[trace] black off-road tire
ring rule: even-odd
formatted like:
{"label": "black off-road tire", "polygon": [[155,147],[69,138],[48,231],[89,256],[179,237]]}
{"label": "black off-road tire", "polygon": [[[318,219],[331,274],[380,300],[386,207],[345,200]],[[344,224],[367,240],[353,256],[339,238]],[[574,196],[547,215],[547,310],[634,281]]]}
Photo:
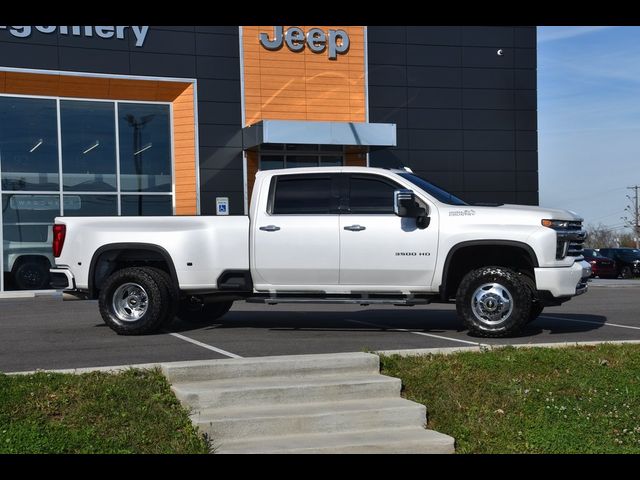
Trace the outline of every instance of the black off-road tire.
{"label": "black off-road tire", "polygon": [[[507,337],[519,333],[529,320],[532,308],[532,295],[529,287],[519,274],[512,270],[505,267],[495,266],[489,266],[476,269],[468,273],[462,280],[459,286],[456,297],[456,306],[458,314],[471,334],[482,337]],[[490,308],[495,308],[495,317],[489,317]],[[493,285],[490,288],[484,285]]]}
{"label": "black off-road tire", "polygon": [[534,321],[541,314],[545,307],[539,300],[537,296],[537,292],[536,285],[535,281],[533,277],[525,273],[521,273],[519,277],[528,287],[530,291],[532,300],[531,303],[531,307],[527,323]]}
{"label": "black off-road tire", "polygon": [[537,319],[544,309],[544,305],[542,305],[539,301],[535,300],[533,300],[529,316],[527,323],[529,323]]}
{"label": "black off-road tire", "polygon": [[179,289],[173,282],[169,274],[165,271],[159,268],[153,267],[146,267],[151,275],[155,276],[156,281],[162,284],[165,292],[168,298],[167,314],[162,326],[167,327],[173,322],[177,314],[180,302],[180,294]]}
{"label": "black off-road tire", "polygon": [[[117,271],[110,275],[102,286],[99,297],[99,311],[105,323],[113,330],[120,335],[142,335],[154,333],[161,329],[166,320],[170,305],[170,298],[165,286],[158,273],[146,267],[132,267]],[[139,285],[146,293],[146,311],[137,319],[127,321],[118,316],[115,305],[114,296],[118,289],[125,284],[132,284]]]}
{"label": "black off-road tire", "polygon": [[226,314],[233,305],[233,301],[217,302],[195,302],[189,298],[181,301],[178,309],[177,316],[180,320],[190,324],[199,325],[210,323]]}

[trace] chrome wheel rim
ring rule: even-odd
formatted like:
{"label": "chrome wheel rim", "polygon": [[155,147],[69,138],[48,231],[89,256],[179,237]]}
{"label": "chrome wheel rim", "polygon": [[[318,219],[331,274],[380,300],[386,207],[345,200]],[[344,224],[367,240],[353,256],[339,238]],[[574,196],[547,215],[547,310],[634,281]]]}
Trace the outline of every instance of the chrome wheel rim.
{"label": "chrome wheel rim", "polygon": [[473,294],[471,300],[471,305],[474,315],[482,322],[488,325],[496,325],[502,322],[509,317],[513,310],[513,298],[509,290],[502,285],[497,283],[486,283],[477,288]]}
{"label": "chrome wheel rim", "polygon": [[112,302],[113,310],[117,318],[123,322],[134,322],[139,320],[147,312],[148,306],[148,295],[144,288],[138,284],[134,283],[125,283],[117,288],[114,293]]}

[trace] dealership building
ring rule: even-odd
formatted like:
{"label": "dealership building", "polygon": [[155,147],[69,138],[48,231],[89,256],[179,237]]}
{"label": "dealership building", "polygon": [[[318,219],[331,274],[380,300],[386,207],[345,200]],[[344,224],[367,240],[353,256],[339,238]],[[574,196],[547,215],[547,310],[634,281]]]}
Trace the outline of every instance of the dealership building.
{"label": "dealership building", "polygon": [[536,28],[515,26],[43,26],[0,26],[0,251],[0,290],[29,290],[47,288],[52,226],[55,216],[136,215],[246,215],[256,172],[265,169],[335,165],[407,168],[470,202],[538,204],[536,65]]}

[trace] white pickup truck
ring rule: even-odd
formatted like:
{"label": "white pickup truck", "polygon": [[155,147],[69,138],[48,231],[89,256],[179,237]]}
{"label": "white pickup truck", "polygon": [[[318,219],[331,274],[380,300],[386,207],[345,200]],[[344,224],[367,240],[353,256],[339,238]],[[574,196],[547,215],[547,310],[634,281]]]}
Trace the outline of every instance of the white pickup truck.
{"label": "white pickup truck", "polygon": [[132,335],[155,332],[177,316],[185,321],[206,322],[224,315],[235,300],[266,303],[330,303],[414,305],[455,300],[460,319],[474,335],[498,337],[516,334],[526,323],[536,318],[545,306],[558,305],[586,291],[591,269],[581,254],[585,237],[581,218],[568,211],[516,205],[472,206],[408,171],[358,167],[321,167],[260,171],[256,177],[248,216],[102,217],[55,218],[53,247],[56,264],[51,271],[54,286],[78,297],[98,299],[100,312],[106,324],[119,334]]}

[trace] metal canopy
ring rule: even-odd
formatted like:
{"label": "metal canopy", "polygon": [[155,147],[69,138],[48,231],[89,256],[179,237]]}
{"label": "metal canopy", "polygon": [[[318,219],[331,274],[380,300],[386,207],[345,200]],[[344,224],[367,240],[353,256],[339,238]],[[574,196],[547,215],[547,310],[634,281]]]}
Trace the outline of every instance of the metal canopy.
{"label": "metal canopy", "polygon": [[267,143],[330,145],[366,146],[396,146],[396,125],[391,123],[363,123],[341,122],[305,121],[275,120],[264,120],[243,129],[243,149],[249,149]]}

